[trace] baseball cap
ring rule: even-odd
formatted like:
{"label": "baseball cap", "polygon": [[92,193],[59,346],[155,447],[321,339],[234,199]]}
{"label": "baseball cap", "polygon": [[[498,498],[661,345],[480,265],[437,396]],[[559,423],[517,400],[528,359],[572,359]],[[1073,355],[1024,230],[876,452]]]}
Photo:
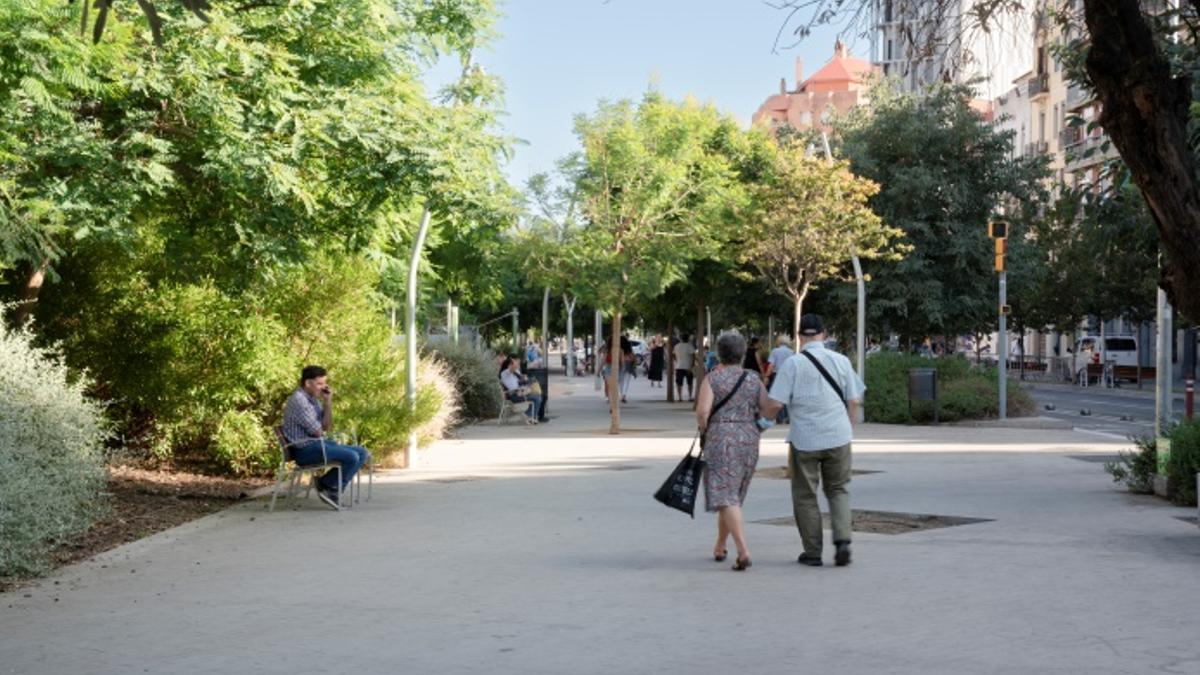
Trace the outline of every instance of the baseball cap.
{"label": "baseball cap", "polygon": [[802,316],[800,324],[800,334],[807,336],[814,336],[824,332],[825,330],[821,316],[810,313]]}

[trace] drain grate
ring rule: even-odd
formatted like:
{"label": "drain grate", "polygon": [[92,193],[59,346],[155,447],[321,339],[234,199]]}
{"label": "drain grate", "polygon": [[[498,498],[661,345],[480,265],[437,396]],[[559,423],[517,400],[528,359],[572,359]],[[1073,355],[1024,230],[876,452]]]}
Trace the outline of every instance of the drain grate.
{"label": "drain grate", "polygon": [[1176,516],[1176,519],[1194,525],[1200,524],[1200,517],[1192,516]]}
{"label": "drain grate", "polygon": [[[920,514],[864,510],[852,510],[852,530],[857,532],[894,535],[963,525],[992,522],[992,519],[987,519],[929,514]],[[757,524],[784,526],[795,526],[795,519],[791,516],[752,521]],[[822,513],[823,525],[824,529],[830,529],[830,522],[828,513]]]}
{"label": "drain grate", "polygon": [[646,468],[645,466],[632,464],[616,464],[614,465],[604,465],[597,468],[608,471],[634,471]]}
{"label": "drain grate", "polygon": [[422,480],[421,482],[448,484],[480,481],[489,479],[488,477],[482,476],[475,476],[466,475],[462,476],[454,476],[439,478],[434,478]]}

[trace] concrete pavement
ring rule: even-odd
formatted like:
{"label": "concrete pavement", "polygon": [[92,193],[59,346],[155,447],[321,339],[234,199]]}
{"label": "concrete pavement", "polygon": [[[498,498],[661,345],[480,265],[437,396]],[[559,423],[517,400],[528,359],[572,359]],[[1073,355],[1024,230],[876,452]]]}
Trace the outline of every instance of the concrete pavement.
{"label": "concrete pavement", "polygon": [[[990,522],[898,535],[857,534],[850,568],[797,566],[798,537],[793,527],[753,523],[747,529],[755,566],[743,574],[710,560],[715,518],[702,513],[693,521],[654,502],[650,495],[686,450],[693,424],[687,405],[667,404],[639,378],[624,413],[625,435],[608,437],[605,405],[590,382],[554,380],[550,424],[537,427],[478,425],[418,456],[415,468],[377,479],[374,501],[342,514],[323,509],[315,499],[269,515],[260,502],[240,506],[67,568],[29,589],[0,596],[0,673],[645,673],[654,672],[1023,673],[1200,673],[1196,612],[1200,594],[1200,529],[1177,518],[1196,513],[1120,491],[1095,462],[1073,458],[1115,453],[1127,443],[1064,430],[862,426],[855,447],[856,468],[881,472],[855,477],[850,489],[855,508],[986,518]],[[791,514],[786,481],[756,478],[745,507],[748,521],[766,521]],[[784,430],[774,429],[765,436],[760,468],[784,465]]]}

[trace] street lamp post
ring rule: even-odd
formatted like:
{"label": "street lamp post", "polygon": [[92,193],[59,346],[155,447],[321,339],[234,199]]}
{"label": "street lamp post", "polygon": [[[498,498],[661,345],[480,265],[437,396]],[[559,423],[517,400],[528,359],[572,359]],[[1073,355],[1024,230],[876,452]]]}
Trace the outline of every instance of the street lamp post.
{"label": "street lamp post", "polygon": [[[852,251],[851,256],[856,279],[857,301],[856,350],[856,369],[860,378],[865,380],[866,376],[865,371],[865,283],[860,260],[856,253]],[[833,163],[832,154],[827,132],[822,131],[823,148],[828,162]],[[865,407],[861,402],[857,409],[858,422],[862,422],[865,418]]]}
{"label": "street lamp post", "polygon": [[[419,266],[425,240],[428,232],[431,213],[427,206],[423,212],[413,246],[408,272],[405,336],[406,346],[406,402],[409,410],[415,412],[416,408],[417,373],[418,364],[416,327],[417,319],[417,286]],[[407,459],[411,463],[418,448],[418,437],[415,427],[408,433],[407,446]]]}

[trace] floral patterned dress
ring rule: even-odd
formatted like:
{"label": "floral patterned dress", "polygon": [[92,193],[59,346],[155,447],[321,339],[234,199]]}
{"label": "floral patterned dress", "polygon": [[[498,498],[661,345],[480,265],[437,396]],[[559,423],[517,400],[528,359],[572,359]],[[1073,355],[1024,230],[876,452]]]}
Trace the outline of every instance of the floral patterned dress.
{"label": "floral patterned dress", "polygon": [[[709,419],[704,454],[707,463],[704,478],[707,511],[712,512],[726,506],[740,506],[745,499],[759,456],[760,431],[756,424],[759,398],[763,385],[756,373],[750,372],[732,398]],[[709,373],[707,377],[714,394],[713,405],[722,400],[733,388],[745,370],[739,367],[724,367]]]}

